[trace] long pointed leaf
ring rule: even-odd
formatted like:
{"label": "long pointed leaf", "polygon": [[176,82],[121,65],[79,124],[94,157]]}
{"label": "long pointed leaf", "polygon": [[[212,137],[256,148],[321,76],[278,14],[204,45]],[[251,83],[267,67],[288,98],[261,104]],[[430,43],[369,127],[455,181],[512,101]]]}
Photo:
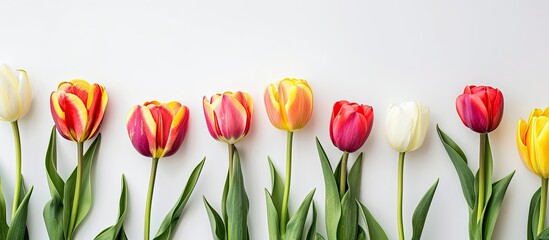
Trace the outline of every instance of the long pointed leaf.
{"label": "long pointed leaf", "polygon": [[57,171],[57,159],[56,136],[56,129],[54,125],[51,132],[45,160],[45,165],[49,188],[52,199],[45,204],[43,214],[45,225],[50,239],[64,239],[66,230],[65,227],[67,224],[64,219],[65,215],[63,209],[63,203],[65,188],[65,183],[59,175]]}
{"label": "long pointed leaf", "polygon": [[97,155],[101,141],[101,133],[99,133],[88,149],[84,155],[83,159],[82,178],[81,186],[80,197],[74,230],[78,229],[77,228],[87,215],[91,208],[92,200],[92,190],[91,171],[93,163]]}
{"label": "long pointed leaf", "polygon": [[306,238],[308,240],[315,240],[316,236],[316,231],[317,213],[316,206],[313,200],[312,206],[313,204],[313,209],[312,220],[311,225],[308,231]]}
{"label": "long pointed leaf", "polygon": [[213,239],[216,240],[226,240],[225,229],[225,225],[222,219],[218,213],[215,210],[208,202],[205,197],[203,197],[203,201],[207,211],[210,222],[212,233]]}
{"label": "long pointed leaf", "polygon": [[248,227],[247,220],[249,208],[249,200],[245,189],[238,151],[235,147],[234,151],[233,164],[233,173],[227,197],[226,207],[228,220],[227,224],[228,228],[228,239],[240,239],[244,240],[249,239],[248,232]]}
{"label": "long pointed leaf", "polygon": [[289,240],[302,239],[303,231],[307,216],[315,191],[316,190],[312,190],[306,197],[298,209],[295,214],[289,221],[287,225],[286,233],[283,237],[284,240]]}
{"label": "long pointed leaf", "polygon": [[421,236],[425,223],[426,217],[428,213],[430,206],[438,184],[439,180],[437,180],[424,195],[418,204],[414,212],[412,217],[412,221],[413,231],[412,240],[420,240]]}
{"label": "long pointed leaf", "polygon": [[28,203],[33,191],[33,186],[25,196],[21,204],[17,209],[11,223],[11,226],[8,231],[7,235],[7,239],[14,240],[24,240],[28,238],[28,234],[26,226],[27,217],[28,213]]}
{"label": "long pointed leaf", "polygon": [[[270,158],[268,158],[268,161],[271,175],[272,189],[272,201],[274,205],[276,208],[278,215],[279,213],[278,218],[280,218],[280,216],[282,209],[282,205],[284,194],[284,183],[280,175],[276,169]],[[286,216],[289,216],[289,212],[286,208]]]}
{"label": "long pointed leaf", "polygon": [[528,217],[527,230],[527,239],[530,240],[535,240],[535,238],[537,234],[537,227],[539,219],[539,212],[541,196],[541,186],[533,195],[530,202],[529,213]]}
{"label": "long pointed leaf", "polygon": [[437,132],[441,141],[451,160],[454,166],[459,177],[464,197],[467,202],[469,206],[469,209],[473,209],[475,206],[474,179],[473,174],[467,164],[467,159],[464,153],[454,141],[440,129],[437,124]]}
{"label": "long pointed leaf", "polygon": [[327,240],[337,240],[337,235],[338,227],[341,215],[341,203],[339,197],[338,187],[337,187],[329,160],[321,144],[316,137],[316,143],[320,161],[322,168],[324,178],[325,186],[325,220],[327,235]]}
{"label": "long pointed leaf", "polygon": [[270,194],[266,188],[265,191],[265,195],[267,206],[267,215],[269,234],[269,239],[272,240],[280,240],[279,225],[279,220],[278,213],[276,207],[273,202],[272,196]]}
{"label": "long pointed leaf", "polygon": [[492,239],[493,232],[499,213],[507,188],[514,175],[515,171],[493,184],[492,195],[488,204],[486,210],[483,223],[483,235],[484,239]]}
{"label": "long pointed leaf", "polygon": [[7,214],[6,209],[6,205],[4,197],[1,179],[0,180],[0,240],[5,240],[7,236],[7,234],[9,227],[6,221]]}
{"label": "long pointed leaf", "polygon": [[64,182],[60,176],[57,171],[57,160],[56,137],[56,130],[55,125],[52,129],[50,136],[49,143],[46,154],[45,163],[46,171],[48,179],[48,183],[50,191],[52,198],[56,197],[62,200],[64,191]]}
{"label": "long pointed leaf", "polygon": [[358,201],[357,202],[360,207],[362,214],[367,226],[368,232],[370,239],[375,240],[388,240],[388,238],[385,232],[378,222],[376,221],[374,217],[367,208],[363,204]]}
{"label": "long pointed leaf", "polygon": [[172,238],[180,218],[181,214],[197,183],[205,161],[205,157],[194,169],[188,179],[187,183],[178,200],[174,206],[164,219],[154,239],[155,240],[168,240]]}
{"label": "long pointed leaf", "polygon": [[116,223],[112,226],[105,229],[93,239],[95,240],[120,240],[127,239],[126,235],[124,231],[123,226],[125,219],[126,212],[127,206],[127,200],[128,196],[127,191],[127,184],[124,174],[122,177],[122,185],[121,192],[119,200],[119,204],[118,217]]}

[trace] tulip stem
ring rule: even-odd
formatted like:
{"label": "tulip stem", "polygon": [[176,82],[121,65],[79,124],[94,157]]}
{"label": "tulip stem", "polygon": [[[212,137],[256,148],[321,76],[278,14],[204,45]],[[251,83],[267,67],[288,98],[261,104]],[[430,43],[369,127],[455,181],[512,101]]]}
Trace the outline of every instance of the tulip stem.
{"label": "tulip stem", "polygon": [[398,221],[397,221],[399,237],[400,240],[404,240],[404,235],[403,220],[402,211],[403,189],[403,182],[404,162],[405,152],[401,152],[399,153],[398,174],[398,180],[397,211],[397,217]]}
{"label": "tulip stem", "polygon": [[346,151],[344,151],[342,158],[341,166],[340,170],[340,184],[339,188],[340,194],[340,199],[343,199],[344,195],[346,191],[347,181],[347,164],[349,153]]}
{"label": "tulip stem", "polygon": [[539,235],[544,229],[546,212],[547,200],[548,180],[549,179],[541,177],[541,196],[539,218],[537,231],[537,235]]}
{"label": "tulip stem", "polygon": [[286,221],[288,209],[288,202],[290,189],[291,177],[292,152],[292,150],[293,132],[289,131],[288,130],[287,137],[287,142],[286,165],[286,180],[284,189],[284,193],[281,213],[280,224],[280,234],[282,237],[285,233],[286,229]]}
{"label": "tulip stem", "polygon": [[157,167],[159,159],[160,158],[153,158],[151,167],[149,183],[147,198],[145,213],[144,232],[144,238],[145,240],[149,240],[150,236],[150,222],[151,210],[153,194],[155,182]]}
{"label": "tulip stem", "polygon": [[21,160],[22,159],[21,154],[21,143],[19,129],[17,121],[15,121],[11,123],[15,145],[16,163],[16,179],[14,196],[12,212],[12,219],[14,218],[17,208],[18,210],[20,199],[20,194],[22,181],[21,166],[22,165]]}
{"label": "tulip stem", "polygon": [[231,186],[232,180],[233,170],[234,148],[234,144],[228,144],[229,160],[229,186]]}
{"label": "tulip stem", "polygon": [[76,174],[76,178],[74,195],[71,214],[70,217],[69,227],[67,237],[68,240],[72,239],[72,236],[76,226],[76,219],[78,211],[80,197],[81,183],[82,178],[83,152],[84,143],[82,142],[77,142],[77,156],[78,160]]}
{"label": "tulip stem", "polygon": [[477,217],[477,223],[479,223],[483,217],[482,214],[484,210],[485,198],[485,184],[486,180],[485,169],[486,168],[485,163],[485,146],[487,135],[486,133],[481,133],[480,136],[479,162],[479,184],[478,188],[479,190],[478,194]]}

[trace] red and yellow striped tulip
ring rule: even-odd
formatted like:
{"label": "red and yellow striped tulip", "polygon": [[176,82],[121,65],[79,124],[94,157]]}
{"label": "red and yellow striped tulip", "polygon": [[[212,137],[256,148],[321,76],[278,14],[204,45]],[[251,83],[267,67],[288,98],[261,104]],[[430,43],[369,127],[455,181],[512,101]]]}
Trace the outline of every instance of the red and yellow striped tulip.
{"label": "red and yellow striped tulip", "polygon": [[312,89],[305,80],[299,79],[294,79],[286,78],[274,84],[270,84],[267,88],[264,95],[264,101],[268,116],[273,126],[279,129],[293,132],[302,128],[307,124],[311,117],[313,108],[313,98]]}
{"label": "red and yellow striped tulip", "polygon": [[108,101],[108,97],[104,87],[97,84],[90,84],[84,80],[76,79],[69,82],[64,82],[60,83],[57,90],[50,95],[50,109],[58,132],[66,139],[77,142],[83,142],[92,138],[97,134],[102,122]]}
{"label": "red and yellow striped tulip", "polygon": [[189,111],[187,107],[182,105],[178,102],[173,101],[166,103],[162,103],[155,101],[147,102],[142,105],[137,105],[131,108],[127,116],[126,122],[128,134],[134,148],[141,154],[147,157],[158,158],[167,157],[173,155],[180,147],[185,137],[187,131],[189,118]]}
{"label": "red and yellow striped tulip", "polygon": [[239,141],[245,137],[249,131],[253,112],[253,101],[250,95],[243,92],[237,91],[235,92],[226,92],[222,94],[218,94],[214,95],[209,99],[204,96],[203,101],[203,108],[206,121],[209,132],[214,139],[228,143],[233,144]]}

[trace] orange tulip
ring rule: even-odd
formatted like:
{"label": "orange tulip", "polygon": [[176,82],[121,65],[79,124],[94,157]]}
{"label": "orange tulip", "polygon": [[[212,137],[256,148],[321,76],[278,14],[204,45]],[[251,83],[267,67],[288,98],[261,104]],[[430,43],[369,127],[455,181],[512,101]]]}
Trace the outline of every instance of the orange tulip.
{"label": "orange tulip", "polygon": [[299,79],[294,79],[286,78],[274,84],[269,85],[265,92],[264,101],[268,116],[273,126],[279,129],[293,132],[302,128],[307,124],[311,117],[313,108],[313,98],[312,89],[305,80]]}

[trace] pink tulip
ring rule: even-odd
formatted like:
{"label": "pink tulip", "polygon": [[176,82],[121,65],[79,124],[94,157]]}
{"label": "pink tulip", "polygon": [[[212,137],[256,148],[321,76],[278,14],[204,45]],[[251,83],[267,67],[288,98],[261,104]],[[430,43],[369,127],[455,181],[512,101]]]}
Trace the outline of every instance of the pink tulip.
{"label": "pink tulip", "polygon": [[470,85],[465,87],[464,93],[458,96],[456,100],[456,109],[464,125],[478,133],[488,133],[496,129],[500,123],[503,115],[504,103],[503,96],[500,90],[489,86],[478,86]]}
{"label": "pink tulip", "polygon": [[249,131],[253,112],[253,101],[250,95],[246,93],[237,91],[238,92],[226,92],[222,94],[213,95],[209,100],[205,97],[203,99],[203,108],[206,121],[209,132],[214,139],[228,143],[233,144],[239,141],[245,137]]}
{"label": "pink tulip", "polygon": [[330,137],[334,145],[344,152],[355,152],[364,144],[370,133],[372,128],[374,116],[373,108],[371,106],[352,103],[342,100],[335,103],[334,105],[330,123]]}

